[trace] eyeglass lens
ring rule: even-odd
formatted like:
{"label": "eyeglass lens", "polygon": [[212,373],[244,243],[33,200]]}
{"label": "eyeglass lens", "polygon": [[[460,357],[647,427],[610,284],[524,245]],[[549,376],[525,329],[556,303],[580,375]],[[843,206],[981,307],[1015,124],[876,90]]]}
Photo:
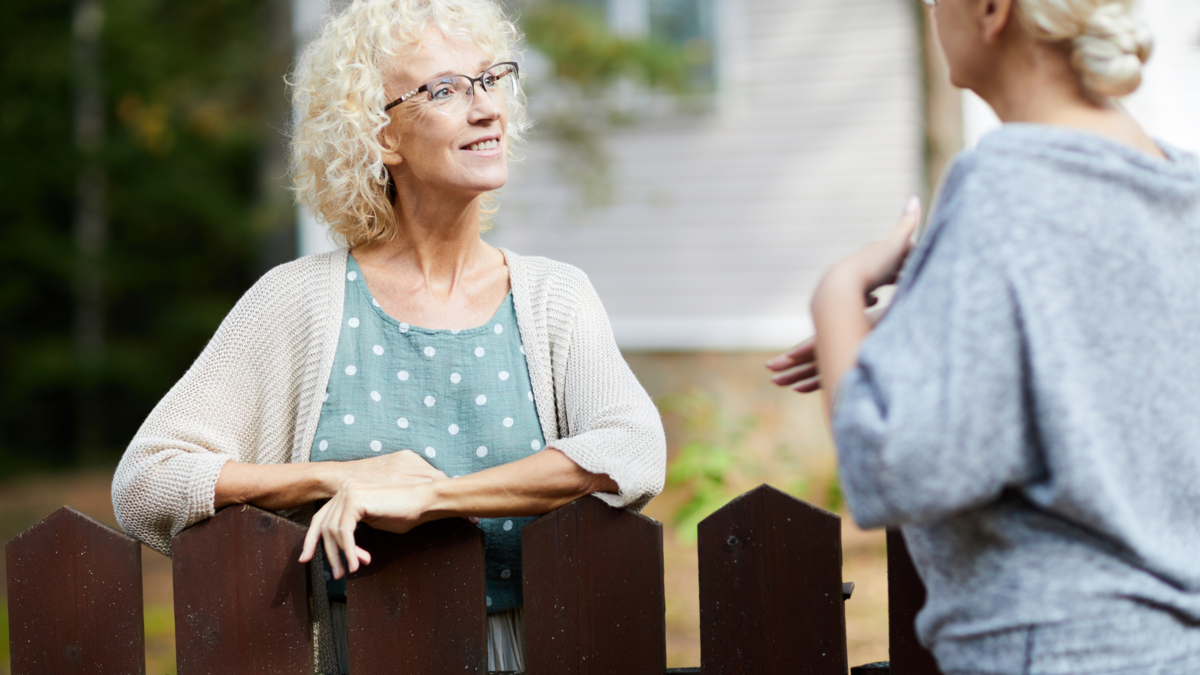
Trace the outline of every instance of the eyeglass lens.
{"label": "eyeglass lens", "polygon": [[446,114],[456,114],[466,111],[472,103],[475,83],[481,83],[484,90],[496,100],[501,102],[510,97],[516,96],[519,79],[514,66],[510,64],[499,64],[486,71],[478,78],[474,79],[459,75],[452,75],[437,79],[426,85],[430,98],[437,106],[440,111]]}

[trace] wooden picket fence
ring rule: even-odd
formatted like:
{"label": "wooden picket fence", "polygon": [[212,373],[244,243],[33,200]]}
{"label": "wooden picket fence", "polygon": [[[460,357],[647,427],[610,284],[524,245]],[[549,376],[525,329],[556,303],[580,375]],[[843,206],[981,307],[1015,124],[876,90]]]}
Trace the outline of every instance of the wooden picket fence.
{"label": "wooden picket fence", "polygon": [[[739,497],[700,524],[698,537],[702,663],[701,668],[666,669],[662,527],[651,519],[585,497],[540,518],[522,531],[524,578],[526,669],[527,675],[663,675],[670,672],[715,675],[847,674],[845,606],[854,584],[843,584],[840,518],[767,486],[762,486]],[[231,507],[179,534],[172,544],[178,674],[251,675],[306,674],[311,671],[312,637],[308,569],[297,562],[305,530],[292,521],[253,507]],[[9,542],[6,546],[12,675],[145,674],[140,543],[65,506]],[[486,675],[485,575],[482,532],[462,519],[427,523],[402,536],[360,527],[359,540],[374,561],[348,579],[348,616],[351,671],[357,675]],[[898,533],[888,533],[890,662],[853,668],[855,675],[936,675],[936,665],[916,641],[912,625],[925,594]]]}

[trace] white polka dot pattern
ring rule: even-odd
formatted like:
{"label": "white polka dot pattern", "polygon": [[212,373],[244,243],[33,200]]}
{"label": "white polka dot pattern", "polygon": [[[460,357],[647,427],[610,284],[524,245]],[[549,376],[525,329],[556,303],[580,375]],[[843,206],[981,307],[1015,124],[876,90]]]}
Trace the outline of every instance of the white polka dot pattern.
{"label": "white polka dot pattern", "polygon": [[514,423],[513,418],[509,417],[505,417],[502,422],[503,426],[507,428],[512,427]]}
{"label": "white polka dot pattern", "polygon": [[349,376],[354,376],[357,372],[357,368],[353,364],[346,367],[344,372]]}
{"label": "white polka dot pattern", "polygon": [[484,446],[479,446],[476,450],[477,457],[482,458],[488,455],[488,448]]}
{"label": "white polka dot pattern", "polygon": [[402,370],[397,373],[398,380],[403,381],[407,381],[411,375],[406,371]]}
{"label": "white polka dot pattern", "polygon": [[487,399],[486,395],[482,395],[477,396],[475,401],[477,405],[481,406],[487,404]]}
{"label": "white polka dot pattern", "polygon": [[321,440],[319,446],[318,446],[320,451],[325,451],[328,449],[329,445],[327,440]]}
{"label": "white polka dot pattern", "polygon": [[459,426],[456,424],[451,424],[448,428],[448,432],[452,435],[457,435],[460,430]]}
{"label": "white polka dot pattern", "polygon": [[424,405],[428,407],[434,407],[436,400],[432,395],[426,396],[423,400]]}
{"label": "white polka dot pattern", "polygon": [[437,454],[436,450],[432,447],[425,447],[425,455],[429,458],[434,458]]}
{"label": "white polka dot pattern", "polygon": [[359,318],[349,318],[348,322],[349,327],[354,328],[359,327],[360,323]]}
{"label": "white polka dot pattern", "polygon": [[353,281],[357,280],[357,272],[353,271],[349,271],[346,276],[348,280]]}
{"label": "white polka dot pattern", "polygon": [[431,346],[426,346],[423,351],[426,357],[431,357],[435,356],[436,352],[435,348]]}
{"label": "white polka dot pattern", "polygon": [[397,419],[397,423],[398,427],[402,429],[407,429],[410,425],[409,420],[403,417]]}
{"label": "white polka dot pattern", "polygon": [[380,345],[375,345],[372,349],[373,353],[378,356],[382,356],[384,353],[384,348]]}
{"label": "white polka dot pattern", "polygon": [[380,452],[382,449],[382,443],[377,440],[372,440],[370,444],[371,450],[375,452]]}
{"label": "white polka dot pattern", "polygon": [[500,371],[498,374],[499,379],[502,381],[507,381],[511,374],[506,371]]}
{"label": "white polka dot pattern", "polygon": [[351,414],[346,414],[343,418],[344,424],[349,425],[354,424],[355,420],[354,416]]}
{"label": "white polka dot pattern", "polygon": [[373,391],[369,394],[371,399],[376,402],[380,402],[382,397],[378,391]]}
{"label": "white polka dot pattern", "polygon": [[477,347],[474,351],[475,356],[478,357],[482,357],[485,355],[485,351],[483,347]]}
{"label": "white polka dot pattern", "polygon": [[450,375],[450,379],[451,383],[456,384],[461,383],[462,377],[460,373],[455,372]]}

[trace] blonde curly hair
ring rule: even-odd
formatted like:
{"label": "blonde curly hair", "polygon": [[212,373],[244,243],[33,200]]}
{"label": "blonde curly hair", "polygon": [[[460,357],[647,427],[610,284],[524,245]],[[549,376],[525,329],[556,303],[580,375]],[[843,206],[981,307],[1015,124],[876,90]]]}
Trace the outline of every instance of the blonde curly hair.
{"label": "blonde curly hair", "polygon": [[[328,226],[334,238],[351,247],[389,240],[395,233],[396,215],[393,207],[390,175],[383,162],[381,136],[391,120],[383,107],[389,102],[384,87],[384,69],[392,58],[413,52],[427,26],[436,26],[444,35],[469,39],[494,62],[515,59],[520,42],[519,31],[494,0],[354,0],[348,7],[326,18],[321,34],[306,47],[289,82],[296,114],[291,135],[290,164],[297,200]],[[528,128],[523,97],[508,100],[507,146],[510,154]]]}

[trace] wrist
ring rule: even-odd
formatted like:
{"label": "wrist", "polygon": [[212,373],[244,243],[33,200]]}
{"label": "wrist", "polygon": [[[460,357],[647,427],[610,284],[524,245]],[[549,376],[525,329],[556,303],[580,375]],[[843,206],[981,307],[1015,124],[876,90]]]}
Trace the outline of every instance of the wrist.
{"label": "wrist", "polygon": [[349,476],[345,468],[346,462],[327,461],[329,462],[312,462],[307,465],[311,467],[315,499],[331,499],[338,493],[345,481]]}

